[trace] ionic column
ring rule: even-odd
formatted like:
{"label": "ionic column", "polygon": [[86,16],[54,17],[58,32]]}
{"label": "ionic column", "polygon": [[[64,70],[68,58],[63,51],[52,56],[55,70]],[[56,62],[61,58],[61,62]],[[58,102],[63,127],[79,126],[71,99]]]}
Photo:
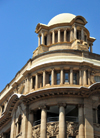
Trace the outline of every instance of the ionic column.
{"label": "ionic column", "polygon": [[84,69],[83,72],[83,85],[86,85],[86,81],[87,83],[86,78],[86,69]]}
{"label": "ionic column", "polygon": [[32,138],[32,130],[34,117],[33,115],[33,111],[31,111],[29,112],[28,125],[28,131],[27,138]]}
{"label": "ionic column", "polygon": [[42,32],[42,45],[44,45],[44,32]]}
{"label": "ionic column", "polygon": [[41,43],[40,42],[40,35],[38,35],[38,45],[39,47]]}
{"label": "ionic column", "polygon": [[63,69],[61,69],[60,76],[60,84],[63,84]]}
{"label": "ionic column", "polygon": [[84,40],[84,31],[82,27],[81,32],[81,40]]}
{"label": "ionic column", "polygon": [[35,82],[36,80],[35,85],[35,89],[39,88],[38,87],[38,74],[36,74],[36,77]]}
{"label": "ionic column", "polygon": [[58,31],[58,42],[60,42],[60,28]]}
{"label": "ionic column", "polygon": [[70,31],[70,41],[72,41],[72,28]]}
{"label": "ionic column", "polygon": [[79,113],[78,118],[79,116],[79,138],[84,138],[84,110],[83,105],[79,105],[79,110],[78,108],[79,112],[77,113]]}
{"label": "ionic column", "polygon": [[45,86],[46,82],[46,73],[44,69],[43,74],[43,88]]}
{"label": "ionic column", "polygon": [[66,30],[64,30],[64,42],[66,42]]}
{"label": "ionic column", "polygon": [[12,117],[11,126],[10,138],[14,138],[14,134],[16,130],[15,129],[15,121],[14,123],[15,116],[15,112]]}
{"label": "ionic column", "polygon": [[45,106],[43,109],[42,107],[41,114],[41,130],[40,137],[42,138],[46,138],[46,128],[47,116],[47,112]]}
{"label": "ionic column", "polygon": [[90,70],[88,70],[88,85],[90,85]]}
{"label": "ionic column", "polygon": [[54,69],[52,69],[51,74],[51,84],[54,85]]}
{"label": "ionic column", "polygon": [[82,85],[82,71],[83,70],[79,69],[79,85]]}
{"label": "ionic column", "polygon": [[59,138],[65,138],[65,108],[63,104],[62,105],[58,105],[60,106],[59,109]]}
{"label": "ionic column", "polygon": [[76,34],[77,30],[75,25],[74,27],[74,39],[77,39]]}
{"label": "ionic column", "polygon": [[28,123],[27,116],[27,110],[26,108],[23,112],[22,120],[22,124],[21,129],[22,127],[21,131],[22,129],[22,138],[27,138],[27,127]]}
{"label": "ionic column", "polygon": [[52,44],[56,43],[55,42],[55,33],[53,29],[52,36]]}
{"label": "ionic column", "polygon": [[50,33],[48,33],[47,38],[47,45],[50,45]]}
{"label": "ionic column", "polygon": [[70,68],[70,83],[72,86],[73,82],[73,70],[74,69]]}

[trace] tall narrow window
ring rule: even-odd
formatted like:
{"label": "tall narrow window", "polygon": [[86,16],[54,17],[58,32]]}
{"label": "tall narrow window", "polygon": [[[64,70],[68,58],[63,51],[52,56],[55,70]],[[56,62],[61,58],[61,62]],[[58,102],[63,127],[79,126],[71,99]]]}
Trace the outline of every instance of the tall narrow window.
{"label": "tall narrow window", "polygon": [[35,75],[33,78],[33,89],[35,89]]}
{"label": "tall narrow window", "polygon": [[21,131],[21,119],[22,119],[20,114],[18,121],[18,133],[22,132]]}
{"label": "tall narrow window", "polygon": [[4,105],[2,105],[2,114],[4,111]]}
{"label": "tall narrow window", "polygon": [[67,30],[67,41],[70,42],[70,32],[71,31]]}
{"label": "tall narrow window", "polygon": [[58,41],[58,32],[55,32],[55,43],[59,42]]}
{"label": "tall narrow window", "polygon": [[51,86],[51,74],[49,74],[49,83]]}
{"label": "tall narrow window", "polygon": [[77,30],[77,39],[81,40],[81,31],[79,30]]}
{"label": "tall narrow window", "polygon": [[46,46],[47,44],[47,34],[44,38],[44,42]]}
{"label": "tall narrow window", "polygon": [[57,85],[60,84],[60,73],[55,74],[57,75],[56,78],[57,76],[56,80],[56,83]]}
{"label": "tall narrow window", "polygon": [[50,33],[50,44],[52,44],[52,33]]}
{"label": "tall narrow window", "polygon": [[61,42],[65,41],[64,40],[64,31],[61,31],[60,34],[61,38]]}
{"label": "tall narrow window", "polygon": [[69,75],[66,71],[65,73],[65,83],[68,83],[69,81]]}
{"label": "tall narrow window", "polygon": [[77,73],[75,71],[73,74],[73,84],[77,84]]}

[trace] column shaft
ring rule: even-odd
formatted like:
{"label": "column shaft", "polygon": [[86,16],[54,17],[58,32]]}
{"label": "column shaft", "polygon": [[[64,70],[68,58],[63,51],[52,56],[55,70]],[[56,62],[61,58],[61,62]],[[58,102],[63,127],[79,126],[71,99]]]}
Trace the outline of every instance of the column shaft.
{"label": "column shaft", "polygon": [[50,33],[48,33],[47,38],[47,45],[50,45]]}
{"label": "column shaft", "polygon": [[60,76],[60,84],[63,84],[63,69],[61,69]]}
{"label": "column shaft", "polygon": [[52,44],[56,43],[55,42],[55,32],[53,30],[52,35]]}
{"label": "column shaft", "polygon": [[86,77],[86,70],[84,68],[83,73],[83,85],[86,85],[87,84]]}
{"label": "column shaft", "polygon": [[38,74],[36,74],[36,77],[35,82],[36,80],[35,85],[35,89],[39,88],[38,87]]}
{"label": "column shaft", "polygon": [[88,85],[90,85],[90,70],[88,70]]}
{"label": "column shaft", "polygon": [[79,105],[79,138],[84,138],[84,114],[82,105]]}
{"label": "column shaft", "polygon": [[11,127],[11,129],[10,138],[14,138],[15,126],[14,117],[15,113],[12,118]]}
{"label": "column shaft", "polygon": [[46,122],[47,114],[46,109],[42,109],[41,114],[41,133],[40,134],[41,138],[46,138]]}
{"label": "column shaft", "polygon": [[84,31],[82,27],[81,32],[81,40],[84,40]]}
{"label": "column shaft", "polygon": [[40,34],[38,37],[38,45],[39,47],[41,43],[40,42]]}
{"label": "column shaft", "polygon": [[59,138],[65,138],[65,108],[62,106],[60,106],[59,111]]}
{"label": "column shaft", "polygon": [[90,51],[92,54],[92,44],[90,47]]}
{"label": "column shaft", "polygon": [[76,33],[77,29],[76,31],[76,26],[74,26],[74,39],[76,39]]}
{"label": "column shaft", "polygon": [[64,30],[64,42],[66,42],[66,30]]}
{"label": "column shaft", "polygon": [[79,73],[79,85],[82,85],[82,70],[80,68]]}
{"label": "column shaft", "polygon": [[28,133],[27,138],[32,138],[32,132],[33,122],[34,118],[33,117],[33,113],[31,113],[33,112],[29,113],[28,126]]}
{"label": "column shaft", "polygon": [[52,69],[51,74],[51,84],[54,85],[54,69]]}
{"label": "column shaft", "polygon": [[42,45],[44,45],[44,33],[42,31]]}
{"label": "column shaft", "polygon": [[58,42],[60,42],[60,28],[58,31]]}
{"label": "column shaft", "polygon": [[73,69],[71,67],[70,72],[70,83],[72,86],[73,82]]}
{"label": "column shaft", "polygon": [[43,71],[43,88],[45,86],[46,82],[46,73],[47,72]]}
{"label": "column shaft", "polygon": [[[22,130],[21,128],[22,134],[22,138],[27,138],[27,125],[28,123],[27,120],[28,122],[27,117],[27,111],[25,111],[23,112],[22,123],[22,128],[21,126]],[[25,108],[25,110],[26,110],[26,109]]]}

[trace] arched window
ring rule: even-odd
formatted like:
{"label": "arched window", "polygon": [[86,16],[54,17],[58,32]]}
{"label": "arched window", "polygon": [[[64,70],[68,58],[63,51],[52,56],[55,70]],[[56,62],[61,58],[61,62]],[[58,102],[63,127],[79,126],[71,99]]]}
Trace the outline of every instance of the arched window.
{"label": "arched window", "polygon": [[22,119],[21,114],[18,119],[18,133],[22,132],[21,131],[21,125]]}
{"label": "arched window", "polygon": [[100,124],[100,104],[98,107],[98,124]]}

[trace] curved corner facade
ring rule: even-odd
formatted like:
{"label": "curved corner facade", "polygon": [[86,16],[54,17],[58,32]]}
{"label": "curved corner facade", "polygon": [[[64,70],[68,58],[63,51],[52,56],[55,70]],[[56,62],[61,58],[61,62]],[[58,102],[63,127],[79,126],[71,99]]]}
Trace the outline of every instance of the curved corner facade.
{"label": "curved corner facade", "polygon": [[33,56],[25,65],[16,75],[8,85],[1,91],[0,96],[0,138],[100,138],[100,98],[99,94],[100,88],[100,55],[92,53],[92,45],[96,38],[90,37],[89,31],[84,27],[87,22],[85,18],[81,16],[76,16],[68,13],[64,13],[56,16],[49,21],[48,25],[38,24],[35,31],[38,35],[38,45],[37,49],[33,52]]}

